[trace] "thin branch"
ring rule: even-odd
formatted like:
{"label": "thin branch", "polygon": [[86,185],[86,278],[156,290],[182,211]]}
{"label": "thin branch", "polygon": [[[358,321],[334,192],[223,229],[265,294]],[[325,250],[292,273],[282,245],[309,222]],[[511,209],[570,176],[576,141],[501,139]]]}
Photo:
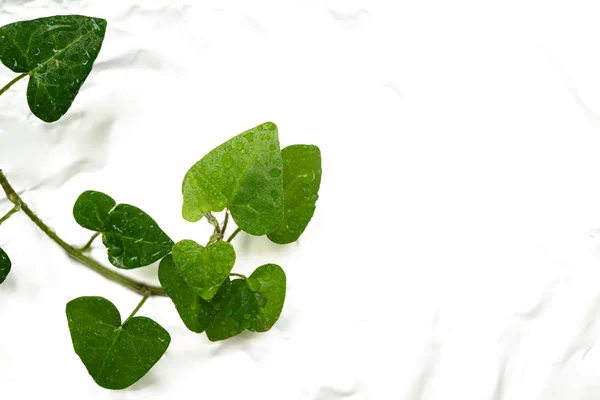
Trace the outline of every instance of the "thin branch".
{"label": "thin branch", "polygon": [[91,247],[95,239],[101,234],[100,232],[96,232],[83,247],[77,249],[79,252],[84,253],[90,250]]}
{"label": "thin branch", "polygon": [[227,242],[231,242],[237,235],[240,231],[241,233],[241,229],[238,227],[227,240]]}
{"label": "thin branch", "polygon": [[68,255],[106,278],[143,295],[150,293],[150,295],[167,296],[162,288],[147,285],[124,276],[104,266],[95,260],[86,256],[76,249],[71,246],[62,239],[36,215],[14,190],[9,183],[4,174],[0,169],[0,185],[4,190],[9,200],[15,204],[20,206],[23,211],[41,230],[64,250]]}
{"label": "thin branch", "polygon": [[227,226],[228,226],[229,216],[229,210],[226,210],[225,214],[224,221],[221,231],[220,238],[222,240],[226,232]]}
{"label": "thin branch", "polygon": [[21,210],[21,208],[19,204],[15,204],[11,210],[5,215],[1,218],[0,219],[0,225],[11,217],[12,215]]}
{"label": "thin branch", "polygon": [[123,323],[122,325],[124,325],[127,321],[135,316],[138,311],[139,311],[146,301],[151,295],[151,293],[149,292],[147,292],[139,303],[133,311],[129,316]]}
{"label": "thin branch", "polygon": [[7,90],[20,80],[26,76],[29,75],[29,72],[26,72],[21,74],[12,80],[1,89],[0,90],[0,95],[4,94]]}

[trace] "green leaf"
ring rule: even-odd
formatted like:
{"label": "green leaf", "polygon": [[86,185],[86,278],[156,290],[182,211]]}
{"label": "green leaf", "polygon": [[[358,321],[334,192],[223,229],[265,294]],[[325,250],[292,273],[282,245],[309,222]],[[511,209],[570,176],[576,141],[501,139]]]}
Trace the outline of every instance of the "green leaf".
{"label": "green leaf", "polygon": [[127,320],[122,325],[120,313],[112,303],[103,297],[80,297],[69,302],[66,308],[68,323],[75,352],[80,358],[95,382],[102,387],[109,389],[124,389],[136,382],[145,375],[167,350],[171,339],[167,331],[154,321],[145,317],[134,317]]}
{"label": "green leaf", "polygon": [[267,264],[257,268],[248,279],[246,283],[250,291],[254,294],[259,310],[258,314],[251,318],[251,323],[248,329],[257,332],[264,332],[269,330],[279,318],[284,304],[286,292],[286,276],[282,268],[275,264]]}
{"label": "green leaf", "polygon": [[5,251],[1,248],[0,249],[0,284],[2,284],[5,280],[10,272],[11,268],[11,262],[8,256]]}
{"label": "green leaf", "polygon": [[192,288],[188,286],[174,264],[172,256],[168,255],[161,260],[158,274],[161,285],[174,304],[182,320],[188,329],[196,333],[200,333],[206,330],[213,322],[219,313],[223,299],[229,297],[230,285],[229,277],[225,280],[212,300],[209,302],[198,296]]}
{"label": "green leaf", "polygon": [[275,124],[267,122],[238,135],[209,152],[186,173],[183,183],[183,217],[187,220],[193,222],[200,220],[209,211],[219,212],[228,207],[234,220],[241,229],[253,235],[263,235],[275,229],[280,223],[283,217],[283,185],[281,176],[283,165],[279,144],[278,131]]}
{"label": "green leaf", "polygon": [[236,255],[233,247],[230,243],[222,241],[215,242],[206,248],[199,244],[191,240],[183,240],[174,245],[172,249],[173,260],[180,274],[184,280],[194,291],[194,292],[205,300],[211,300],[224,281],[228,278],[229,274],[235,263]]}
{"label": "green leaf", "polygon": [[115,206],[116,202],[109,196],[101,192],[93,191],[86,191],[80,195],[74,205],[73,214],[76,221],[82,226],[88,229],[103,233],[103,243],[107,247],[109,261],[118,268],[127,269],[139,268],[150,264],[170,253],[174,243],[150,216],[140,209],[131,205],[121,204]]}
{"label": "green leaf", "polygon": [[90,72],[101,48],[105,34],[107,23],[104,19],[75,15],[49,17],[13,23],[0,28],[0,61],[11,70],[18,73],[28,73],[30,77],[27,92],[28,105],[35,116],[46,122],[53,122],[59,119],[67,112]]}
{"label": "green leaf", "polygon": [[119,204],[111,211],[103,233],[103,242],[108,250],[109,261],[118,268],[131,269],[148,265],[162,258],[171,252],[174,243],[160,228],[156,222],[147,214],[138,208],[127,204]]}
{"label": "green leaf", "polygon": [[246,329],[256,332],[264,332],[269,330],[279,318],[284,304],[286,291],[286,277],[284,272],[277,264],[266,264],[256,269],[248,279],[239,279],[232,282],[229,297],[222,300],[221,311],[211,326],[205,330],[210,341],[224,340],[238,334]]}
{"label": "green leaf", "polygon": [[293,145],[282,149],[283,165],[284,207],[284,217],[278,228],[268,234],[270,240],[279,244],[286,244],[296,241],[304,231],[311,219],[315,211],[322,174],[321,163],[321,156],[319,148],[313,145]]}
{"label": "green leaf", "polygon": [[84,191],[78,198],[75,203],[73,210],[74,217],[78,224],[85,228],[98,232],[102,232],[105,228],[110,213],[116,205],[116,201],[109,196],[101,192],[93,191]]}
{"label": "green leaf", "polygon": [[206,335],[210,341],[217,341],[224,340],[237,335],[245,329],[244,325],[233,317],[234,307],[240,303],[239,297],[240,298],[246,286],[244,279],[237,279],[232,281],[228,292],[221,299],[219,313],[212,324],[206,330]]}

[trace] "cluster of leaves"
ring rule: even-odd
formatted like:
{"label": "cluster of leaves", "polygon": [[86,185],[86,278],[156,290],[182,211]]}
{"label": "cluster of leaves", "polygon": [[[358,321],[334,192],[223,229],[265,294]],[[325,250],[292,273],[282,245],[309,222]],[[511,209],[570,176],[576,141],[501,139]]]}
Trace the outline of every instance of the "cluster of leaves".
{"label": "cluster of leaves", "polygon": [[[161,286],[173,302],[185,326],[192,332],[205,333],[210,341],[224,340],[247,330],[258,332],[268,331],[281,316],[286,292],[286,275],[280,266],[273,264],[261,265],[248,277],[231,272],[237,259],[231,240],[240,230],[255,236],[266,235],[273,243],[284,244],[296,241],[306,228],[314,213],[321,179],[321,157],[319,149],[312,145],[293,145],[280,150],[278,130],[274,123],[266,122],[234,137],[211,151],[188,170],[183,181],[183,218],[193,223],[205,217],[215,226],[215,233],[204,246],[192,240],[173,241],[148,214],[133,205],[119,204],[109,195],[96,191],[84,191],[74,203],[73,214],[77,224],[101,235],[111,264],[120,269],[140,268],[160,261],[158,276]],[[0,61],[15,72],[30,76],[27,97],[31,112],[46,122],[56,121],[67,111],[89,73],[101,47],[106,27],[106,20],[80,16],[58,16],[11,24],[0,28]],[[98,385],[111,389],[124,389],[144,376],[167,350],[171,339],[167,331],[152,319],[135,316],[151,293],[147,293],[124,323],[115,305],[103,297],[79,297],[67,303],[66,312],[74,350]],[[0,283],[4,280],[11,266],[8,256],[0,248]],[[228,240],[223,240],[230,215],[238,228]],[[212,213],[225,212],[223,227]]]}
{"label": "cluster of leaves", "polygon": [[[230,275],[236,260],[233,244],[224,240],[225,226],[204,246],[192,240],[184,240],[174,243],[150,216],[138,208],[127,204],[119,204],[108,195],[95,191],[86,191],[79,196],[73,208],[74,219],[83,227],[102,234],[102,240],[107,249],[109,261],[117,268],[128,269],[144,267],[159,260],[159,282],[172,300],[185,326],[195,333],[205,332],[209,340],[216,341],[227,339],[247,329],[256,332],[267,332],[280,317],[286,294],[286,275],[280,266],[273,264],[260,265],[249,277]],[[288,243],[298,239],[313,215],[321,177],[320,149],[311,145],[296,145],[280,150],[276,124],[267,122],[238,135],[211,151],[188,171],[183,182],[183,217],[190,221],[197,221],[209,213],[223,211],[230,214],[239,229],[253,235],[266,235],[276,243]],[[70,301],[67,310],[74,347],[96,382],[103,387],[118,389],[131,385],[148,371],[166,350],[170,339],[165,330],[152,320],[131,318],[121,325],[119,312],[108,300],[97,297],[86,297]],[[147,358],[141,362],[141,356],[132,350],[142,344]],[[119,375],[106,368],[108,364],[118,366]],[[134,322],[136,327],[146,325],[149,329],[133,329]]]}

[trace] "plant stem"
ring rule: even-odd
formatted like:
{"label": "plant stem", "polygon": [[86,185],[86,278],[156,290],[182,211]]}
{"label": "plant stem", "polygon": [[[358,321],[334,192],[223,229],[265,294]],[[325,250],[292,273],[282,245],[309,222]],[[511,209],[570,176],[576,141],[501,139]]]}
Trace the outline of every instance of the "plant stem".
{"label": "plant stem", "polygon": [[23,73],[12,80],[1,89],[0,90],[0,95],[1,95],[7,91],[11,87],[20,80],[26,76],[29,75],[29,72],[24,72],[26,73]]}
{"label": "plant stem", "polygon": [[135,316],[135,314],[139,311],[146,301],[151,295],[151,294],[152,293],[148,292],[144,294],[144,296],[140,302],[137,306],[129,316],[123,323],[122,325],[123,325],[130,319]]}
{"label": "plant stem", "polygon": [[247,279],[247,277],[241,274],[237,273],[231,273],[228,275],[232,276],[241,277],[239,278]]}
{"label": "plant stem", "polygon": [[226,210],[224,221],[221,232],[220,239],[222,240],[226,232],[227,226],[228,226],[229,216],[229,210]]}
{"label": "plant stem", "polygon": [[242,230],[238,227],[227,240],[227,242],[231,242],[235,237],[235,236]]}
{"label": "plant stem", "polygon": [[76,249],[80,252],[83,253],[89,250],[90,249],[92,244],[97,237],[101,234],[100,232],[96,232],[83,247]]}
{"label": "plant stem", "polygon": [[214,234],[220,235],[221,233],[220,226],[217,219],[216,218],[212,213],[208,212],[206,213],[205,214],[206,219],[207,217],[208,222],[212,224],[214,227]]}
{"label": "plant stem", "polygon": [[4,190],[9,200],[20,207],[27,216],[48,236],[56,243],[70,256],[106,278],[143,295],[149,294],[154,295],[167,296],[162,288],[147,285],[124,276],[104,266],[95,260],[86,256],[71,246],[62,239],[36,215],[18,195],[11,186],[3,172],[0,169],[0,185]]}
{"label": "plant stem", "polygon": [[5,215],[1,218],[0,219],[0,225],[7,220],[14,214],[19,211],[20,211],[21,208],[19,204],[15,204],[11,210]]}

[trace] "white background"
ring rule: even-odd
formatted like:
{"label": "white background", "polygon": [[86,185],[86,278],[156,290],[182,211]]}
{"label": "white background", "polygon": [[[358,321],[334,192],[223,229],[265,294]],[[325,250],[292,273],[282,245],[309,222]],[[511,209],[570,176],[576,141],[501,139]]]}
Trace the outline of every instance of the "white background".
{"label": "white background", "polygon": [[[288,294],[281,319],[268,334],[245,333],[229,341],[214,343],[185,329],[169,299],[151,298],[140,312],[164,325],[173,338],[167,354],[146,377],[126,391],[112,392],[97,387],[72,349],[64,310],[66,302],[81,295],[103,295],[127,315],[140,298],[73,262],[23,215],[13,217],[0,228],[0,244],[13,258],[13,272],[0,288],[0,391],[5,399],[162,399],[179,397],[278,400],[392,399],[421,400],[596,400],[600,395],[600,115],[600,5],[597,1],[510,0],[506,1],[260,0],[117,0],[0,0],[0,24],[58,14],[78,13],[108,19],[108,32],[97,63],[68,115],[51,126],[33,118],[26,107],[24,80],[0,98],[0,166],[31,206],[70,243],[83,244],[90,235],[71,219],[72,204],[81,191],[94,188],[147,211],[174,240],[189,238],[203,243],[211,232],[207,222],[190,224],[180,218],[180,185],[185,171],[208,151],[237,133],[269,120],[279,125],[281,144],[316,143],[323,153],[323,179],[316,214],[299,243],[281,247],[245,234],[236,238],[239,273],[270,261],[282,265],[288,274]],[[156,283],[156,265],[129,274]],[[15,75],[2,66],[0,82],[8,82]],[[93,254],[106,262],[105,251],[98,241]],[[11,207],[2,200],[0,214]]]}

